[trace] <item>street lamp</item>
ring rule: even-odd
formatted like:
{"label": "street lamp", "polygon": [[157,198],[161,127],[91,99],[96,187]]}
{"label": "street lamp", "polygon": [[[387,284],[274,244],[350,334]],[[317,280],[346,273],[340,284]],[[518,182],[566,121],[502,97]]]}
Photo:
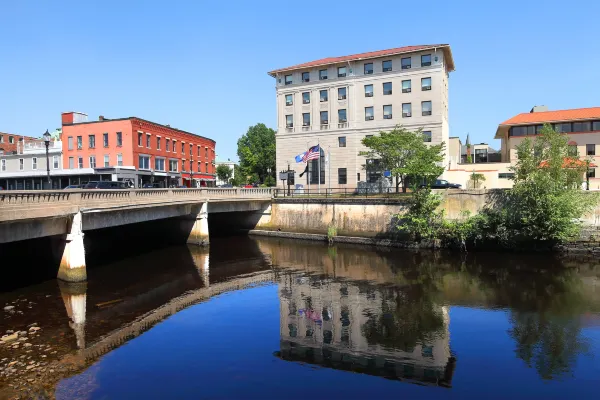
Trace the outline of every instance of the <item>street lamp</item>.
{"label": "street lamp", "polygon": [[46,131],[43,135],[46,151],[47,171],[47,188],[49,191],[52,187],[50,175],[49,151],[49,146],[51,138],[51,136],[47,129]]}

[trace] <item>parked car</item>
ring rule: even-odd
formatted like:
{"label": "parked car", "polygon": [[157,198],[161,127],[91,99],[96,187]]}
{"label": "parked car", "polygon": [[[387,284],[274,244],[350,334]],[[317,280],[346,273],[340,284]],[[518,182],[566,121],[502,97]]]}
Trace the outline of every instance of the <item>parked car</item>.
{"label": "parked car", "polygon": [[78,189],[82,188],[82,185],[69,185],[64,188],[65,190],[72,189]]}
{"label": "parked car", "polygon": [[143,185],[142,188],[161,188],[161,187],[159,183],[147,183]]}
{"label": "parked car", "polygon": [[126,187],[125,183],[124,182],[114,181],[92,181],[87,183],[87,184],[82,187],[85,189],[125,189]]}
{"label": "parked car", "polygon": [[218,187],[222,188],[233,188],[233,185],[231,184],[224,184]]}
{"label": "parked car", "polygon": [[[459,189],[463,186],[455,183],[451,183],[446,180],[436,180],[430,187],[433,189]],[[422,184],[421,187],[425,187],[427,185]]]}

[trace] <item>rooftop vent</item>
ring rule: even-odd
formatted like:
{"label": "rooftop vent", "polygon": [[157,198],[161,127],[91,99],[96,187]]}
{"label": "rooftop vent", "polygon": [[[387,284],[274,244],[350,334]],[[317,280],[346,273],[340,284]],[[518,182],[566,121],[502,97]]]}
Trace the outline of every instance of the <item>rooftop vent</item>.
{"label": "rooftop vent", "polygon": [[543,105],[539,105],[541,106],[535,106],[531,109],[530,113],[541,112],[549,111],[547,106]]}

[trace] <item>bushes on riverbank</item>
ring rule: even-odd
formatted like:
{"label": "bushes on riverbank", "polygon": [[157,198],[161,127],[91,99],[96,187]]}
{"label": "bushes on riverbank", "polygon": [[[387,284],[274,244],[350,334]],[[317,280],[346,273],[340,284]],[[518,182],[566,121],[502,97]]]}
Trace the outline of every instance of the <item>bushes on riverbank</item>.
{"label": "bushes on riverbank", "polygon": [[552,246],[575,238],[580,234],[581,226],[580,218],[594,208],[600,200],[597,194],[581,190],[583,178],[590,166],[590,159],[580,159],[569,144],[567,136],[554,131],[549,125],[545,125],[534,141],[526,137],[517,148],[518,161],[512,169],[515,175],[513,188],[497,194],[481,213],[471,216],[466,214],[457,220],[447,220],[443,212],[438,210],[442,198],[427,188],[416,188],[407,213],[400,217],[399,229],[409,233],[415,241],[436,240],[445,246],[456,247],[464,251],[469,247],[493,243],[508,248],[517,248],[525,246]]}

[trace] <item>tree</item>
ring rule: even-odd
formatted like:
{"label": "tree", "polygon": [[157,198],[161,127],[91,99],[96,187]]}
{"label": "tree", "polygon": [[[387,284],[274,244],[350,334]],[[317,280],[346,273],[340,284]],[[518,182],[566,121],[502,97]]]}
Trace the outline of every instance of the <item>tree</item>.
{"label": "tree", "polygon": [[486,179],[484,175],[480,173],[476,173],[474,170],[470,176],[470,179],[472,183],[472,187],[474,188],[478,188],[480,183],[485,181]]}
{"label": "tree", "polygon": [[407,178],[436,178],[443,172],[444,168],[438,165],[443,159],[444,144],[428,146],[423,140],[422,130],[410,131],[402,127],[397,127],[391,131],[387,132],[383,131],[376,135],[364,138],[362,142],[369,150],[358,153],[368,159],[378,159],[383,170],[389,170],[396,179],[396,192],[398,192],[401,183],[404,192],[406,192]]}
{"label": "tree", "polygon": [[276,152],[275,151],[275,130],[268,128],[265,124],[259,123],[248,128],[248,132],[238,140],[238,148],[237,153],[240,160],[240,166],[241,176],[245,177],[250,176],[256,177],[260,182],[264,182],[268,175],[273,176],[276,170],[275,163]]}
{"label": "tree", "polygon": [[517,147],[518,162],[511,169],[514,173],[514,184],[502,206],[500,221],[510,236],[526,238],[539,241],[560,242],[578,236],[581,226],[579,219],[598,203],[598,195],[581,191],[583,176],[589,165],[589,160],[583,160],[570,154],[567,135],[554,131],[550,125],[546,124],[534,141],[528,138],[524,139]]}
{"label": "tree", "polygon": [[234,165],[233,176],[234,177],[230,179],[229,183],[234,186],[241,186],[245,184],[246,180],[241,171],[238,165]]}
{"label": "tree", "polygon": [[233,172],[231,168],[226,165],[222,164],[218,166],[217,165],[216,172],[217,176],[220,181],[224,182],[228,182],[231,177]]}

